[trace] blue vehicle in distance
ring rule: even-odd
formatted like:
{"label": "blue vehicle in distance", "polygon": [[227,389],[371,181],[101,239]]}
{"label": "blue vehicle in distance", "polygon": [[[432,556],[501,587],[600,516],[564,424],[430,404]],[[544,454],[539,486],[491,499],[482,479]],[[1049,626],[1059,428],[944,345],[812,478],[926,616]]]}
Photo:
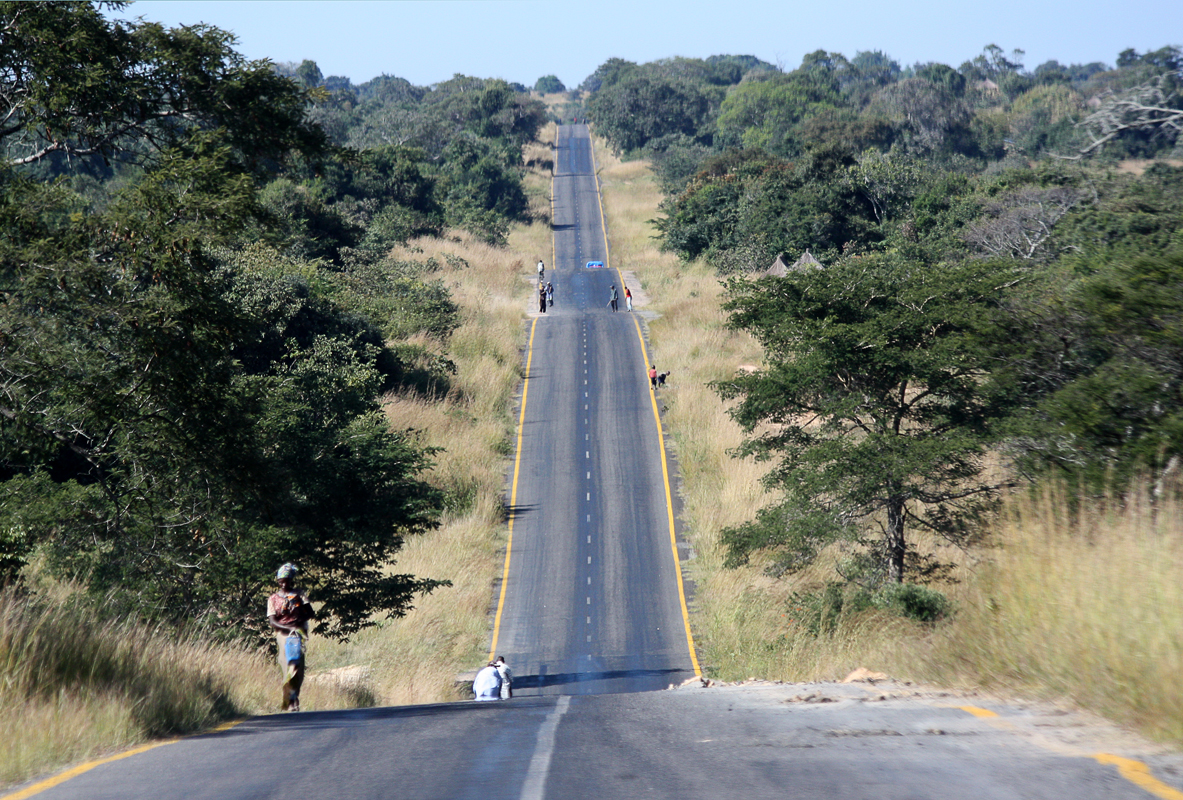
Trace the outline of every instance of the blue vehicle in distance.
{"label": "blue vehicle in distance", "polygon": [[603,261],[595,260],[593,261],[588,261],[585,268],[590,269],[601,269],[605,266]]}

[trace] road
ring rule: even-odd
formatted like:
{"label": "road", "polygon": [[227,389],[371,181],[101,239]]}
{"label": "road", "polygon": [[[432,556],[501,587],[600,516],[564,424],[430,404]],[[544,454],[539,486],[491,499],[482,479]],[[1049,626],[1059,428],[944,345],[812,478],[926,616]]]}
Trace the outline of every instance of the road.
{"label": "road", "polygon": [[[586,126],[562,126],[559,131],[553,187],[554,262],[546,276],[555,286],[555,305],[531,321],[521,440],[511,496],[513,522],[508,578],[494,646],[515,670],[515,690],[521,694],[597,694],[662,689],[696,674],[680,597],[662,444],[637,315],[626,312],[620,275],[615,269],[586,269],[587,261],[611,262],[606,247]],[[610,287],[617,287],[619,312],[609,309]]]}
{"label": "road", "polygon": [[[1176,800],[1182,795],[1152,775],[1180,775],[1181,758],[1139,752],[1140,761],[1123,761],[1099,755],[1112,741],[1085,735],[1091,723],[1053,709],[995,706],[997,718],[988,709],[956,707],[965,700],[936,694],[916,697],[909,686],[816,684],[524,698],[498,703],[465,703],[257,717],[224,732],[191,738],[93,769],[37,796],[57,800],[119,800],[137,798],[189,800],[324,798],[358,800],[608,800],[718,798],[753,800],[1066,800]],[[1146,782],[1149,791],[1122,774]]]}
{"label": "road", "polygon": [[557,288],[554,308],[532,313],[518,452],[512,484],[511,547],[495,625],[495,647],[517,671],[516,696],[510,702],[449,704],[266,716],[78,769],[6,797],[50,800],[290,798],[434,800],[701,798],[836,800],[972,797],[976,800],[1132,800],[1150,797],[1183,800],[1183,794],[1159,779],[1179,784],[1183,759],[1058,709],[981,701],[897,684],[758,685],[655,691],[694,675],[697,666],[683,616],[667,474],[637,316],[607,309],[608,287],[620,279],[616,271],[584,269],[583,262],[607,259],[586,128],[566,125],[560,129],[554,186],[555,258],[547,273]]}

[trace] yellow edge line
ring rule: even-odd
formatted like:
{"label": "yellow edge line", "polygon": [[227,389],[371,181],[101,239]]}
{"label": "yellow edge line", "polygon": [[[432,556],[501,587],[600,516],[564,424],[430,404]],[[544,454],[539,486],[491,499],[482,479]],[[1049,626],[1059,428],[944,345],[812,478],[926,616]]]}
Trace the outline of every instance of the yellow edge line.
{"label": "yellow edge line", "polygon": [[990,710],[971,706],[959,706],[955,707],[979,718],[993,718],[998,716],[997,713]]}
{"label": "yellow edge line", "polygon": [[1178,790],[1160,781],[1153,776],[1148,765],[1139,761],[1105,753],[1099,753],[1092,756],[1099,764],[1116,766],[1121,777],[1150,793],[1164,800],[1183,800],[1183,791]]}
{"label": "yellow edge line", "polygon": [[[701,669],[697,658],[683,582],[683,578],[677,546],[675,523],[667,457],[664,444],[664,435],[654,391],[650,386],[649,391],[651,404],[658,435],[659,450],[661,459],[670,543],[676,575],[676,579],[687,644],[695,675],[701,675]],[[638,318],[634,315],[633,320],[637,333],[643,359],[648,356]]]}
{"label": "yellow edge line", "polygon": [[[667,457],[664,442],[664,435],[654,391],[651,386],[649,390],[652,409],[657,431],[663,478],[669,534],[680,604],[689,654],[695,674],[701,676],[701,668],[698,661],[691,626],[677,547],[675,523]],[[594,143],[589,140],[601,220],[601,225],[604,236],[605,256],[605,266],[610,269],[608,242],[602,195],[594,153]],[[647,352],[638,316],[634,315],[633,319],[637,334],[645,373],[649,364]],[[623,273],[617,268],[619,281],[624,285]]]}
{"label": "yellow edge line", "polygon": [[[1159,780],[1153,776],[1148,765],[1140,761],[1106,753],[1098,753],[1090,756],[1101,765],[1115,766],[1121,777],[1146,791],[1163,800],[1183,800],[1183,792]],[[956,706],[960,709],[980,718],[996,718],[998,714],[989,710],[971,706]]]}
{"label": "yellow edge line", "polygon": [[[115,755],[83,763],[52,777],[10,794],[0,796],[0,800],[24,800],[63,783],[100,766],[137,755],[157,748],[175,743],[189,736],[149,743]],[[241,719],[219,725],[209,730],[193,735],[195,736],[224,731],[245,721]]]}
{"label": "yellow edge line", "polygon": [[502,580],[488,660],[492,661],[496,656],[500,626],[506,598],[513,540],[514,517],[516,506],[516,498],[520,469],[525,414],[534,337],[538,319],[536,316],[531,325],[527,351],[527,357],[517,435],[517,442],[513,477],[511,487],[510,509],[508,519],[508,535]]}

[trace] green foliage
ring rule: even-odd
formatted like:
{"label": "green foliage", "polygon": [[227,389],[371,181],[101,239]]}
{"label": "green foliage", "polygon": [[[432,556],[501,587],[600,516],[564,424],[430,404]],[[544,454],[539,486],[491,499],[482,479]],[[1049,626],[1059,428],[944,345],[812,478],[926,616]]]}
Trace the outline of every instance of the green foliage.
{"label": "green foliage", "polygon": [[5,2],[0,7],[5,23],[5,45],[0,56],[0,70],[5,82],[2,139],[8,148],[10,164],[28,164],[50,156],[142,158],[178,145],[197,133],[220,130],[236,160],[245,167],[259,167],[293,149],[315,154],[324,149],[324,133],[303,121],[306,95],[300,87],[275,73],[267,61],[248,62],[232,49],[233,34],[205,25],[168,29],[154,23],[105,20],[97,6],[81,2],[38,4]]}
{"label": "green foliage", "polygon": [[883,525],[883,563],[892,581],[903,580],[907,525],[919,525],[955,541],[962,540],[995,486],[980,480],[985,450],[1008,399],[1005,388],[990,381],[991,356],[981,340],[991,329],[1004,278],[996,266],[979,263],[924,269],[890,258],[863,257],[781,278],[729,281],[730,324],[755,336],[765,348],[766,369],[716,384],[724,400],[739,400],[730,413],[746,432],[762,431],[741,446],[740,454],[779,461],[764,482],[784,493],[784,501],[728,539],[731,561],[743,561],[752,550],[769,548],[790,569],[806,564],[826,541],[841,537],[857,540],[864,523],[876,518]]}
{"label": "green foliage", "polygon": [[872,608],[882,610],[919,623],[933,623],[947,616],[953,610],[949,599],[941,592],[916,584],[888,584],[874,591],[855,584],[834,581],[828,583],[818,592],[794,593],[788,598],[786,615],[793,626],[815,637],[832,634],[842,619],[854,617]]}
{"label": "green foliage", "polygon": [[696,140],[709,139],[709,129],[723,96],[723,87],[685,77],[684,71],[659,65],[629,68],[612,83],[603,85],[588,101],[588,113],[599,134],[605,137],[617,152],[637,150],[653,139],[674,134],[681,134]]}
{"label": "green foliage", "polygon": [[504,244],[510,220],[522,219],[528,210],[528,201],[522,188],[519,170],[507,151],[490,145],[486,140],[473,136],[459,136],[450,143],[443,155],[439,187],[449,224],[469,230],[492,244]]}
{"label": "green foliage", "polygon": [[565,92],[566,88],[562,82],[555,75],[551,74],[540,77],[537,81],[534,87],[535,92],[547,94]]}
{"label": "green foliage", "polygon": [[858,166],[854,154],[846,150],[818,149],[793,164],[759,151],[734,151],[707,161],[682,194],[666,200],[661,207],[667,216],[656,223],[663,237],[663,246],[688,259],[704,256],[718,268],[729,262],[725,254],[743,246],[756,248],[749,268],[767,268],[779,253],[801,253],[808,249],[824,261],[838,255],[849,241],[875,241],[876,208],[866,186],[848,178]]}
{"label": "green foliage", "polygon": [[947,596],[940,592],[925,586],[904,583],[884,585],[873,597],[872,602],[876,607],[891,611],[905,618],[925,623],[935,622],[951,613],[951,604]]}
{"label": "green foliage", "polygon": [[[441,584],[390,570],[404,537],[432,529],[445,498],[419,478],[431,458],[410,433],[391,431],[376,397],[419,371],[385,345],[385,334],[427,329],[445,338],[457,313],[443,287],[400,277],[405,306],[381,319],[356,287],[328,268],[351,260],[360,271],[380,262],[383,249],[440,213],[422,155],[395,147],[366,158],[327,160],[323,178],[314,175],[320,132],[303,122],[305,94],[264,65],[247,65],[225,47],[229,36],[203,27],[170,31],[143,22],[128,26],[100,21],[88,6],[7,7],[17,34],[5,57],[29,67],[20,79],[45,80],[45,59],[63,68],[57,79],[97,80],[91,72],[112,65],[102,48],[125,40],[157,42],[196,60],[182,64],[155,57],[126,65],[131,74],[100,73],[109,81],[158,80],[189,115],[163,135],[133,124],[100,141],[83,117],[72,131],[50,108],[26,102],[17,113],[28,138],[52,129],[72,155],[129,153],[152,156],[112,181],[37,181],[28,168],[0,170],[0,568],[7,578],[33,559],[58,576],[78,580],[117,612],[240,634],[263,629],[261,605],[277,563],[295,561],[321,610],[317,629],[344,638],[384,615],[403,615],[417,595]],[[42,40],[47,10],[58,13],[65,32],[90,31],[67,56],[22,52]],[[259,191],[257,165],[297,167]],[[109,109],[107,113],[136,114],[133,106]],[[203,117],[202,101],[217,107]]]}
{"label": "green foliage", "polygon": [[729,93],[720,108],[717,125],[719,141],[722,145],[760,149],[781,155],[796,155],[806,145],[796,127],[804,120],[840,105],[840,84],[832,69],[803,67],[790,74],[769,74],[760,79],[742,83]]}

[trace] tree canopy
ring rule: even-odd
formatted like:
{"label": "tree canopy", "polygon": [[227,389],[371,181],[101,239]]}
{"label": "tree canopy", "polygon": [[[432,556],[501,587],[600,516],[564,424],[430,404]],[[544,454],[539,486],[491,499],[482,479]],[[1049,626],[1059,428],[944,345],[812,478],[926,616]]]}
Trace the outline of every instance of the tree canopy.
{"label": "tree canopy", "polygon": [[7,581],[33,571],[75,581],[115,610],[232,635],[264,632],[261,606],[277,564],[294,560],[320,609],[318,631],[346,638],[384,615],[399,616],[446,579],[399,574],[395,559],[405,539],[436,527],[445,494],[423,477],[433,455],[412,432],[391,428],[378,399],[387,391],[445,393],[453,369],[445,350],[459,313],[446,287],[431,277],[436,263],[399,261],[389,256],[392,245],[458,225],[499,241],[510,221],[526,214],[519,153],[545,120],[540,106],[507,82],[463,77],[424,89],[388,75],[356,88],[346,78],[324,77],[314,61],[288,66],[243,60],[228,33],[204,25],[169,29],[155,23],[105,20],[97,7],[85,3],[3,4],[2,82],[8,120],[0,132],[7,160],[0,169],[0,567]]}

